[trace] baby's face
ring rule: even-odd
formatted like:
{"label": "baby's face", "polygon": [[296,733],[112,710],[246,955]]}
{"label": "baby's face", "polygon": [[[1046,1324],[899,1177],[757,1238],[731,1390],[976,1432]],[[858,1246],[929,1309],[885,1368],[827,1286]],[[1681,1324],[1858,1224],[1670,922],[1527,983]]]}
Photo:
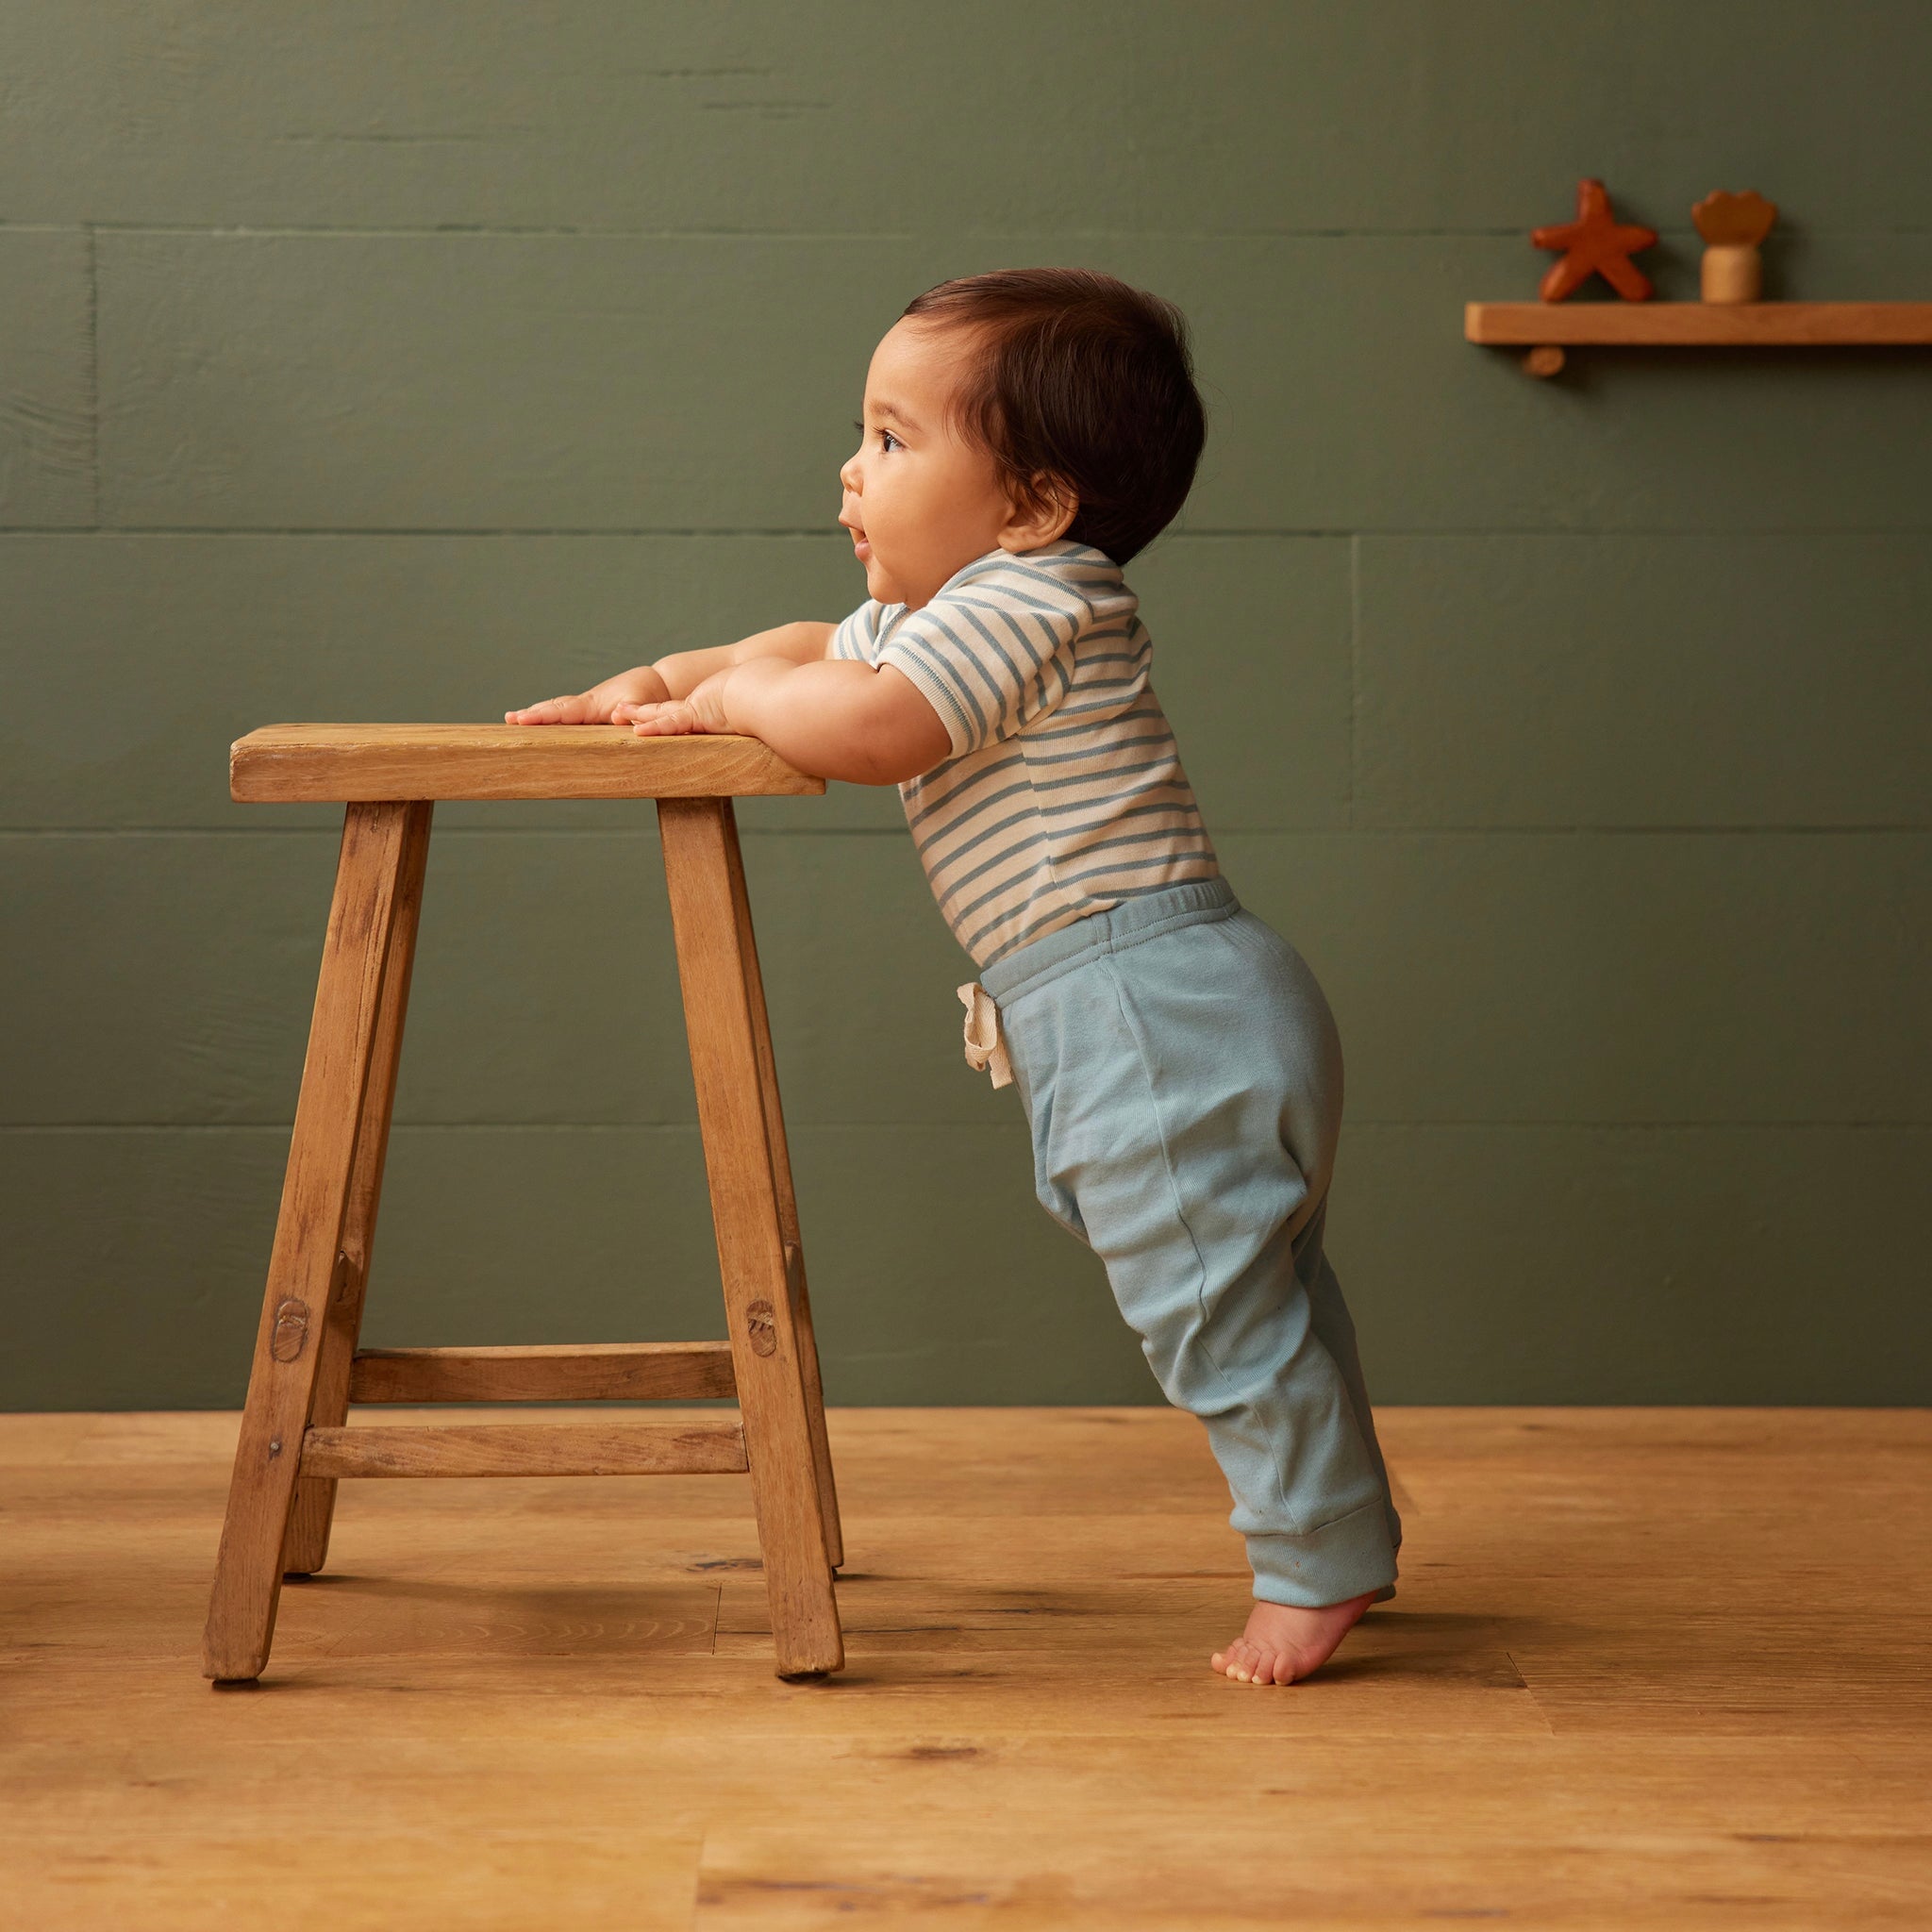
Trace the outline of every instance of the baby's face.
{"label": "baby's face", "polygon": [[953,424],[950,407],[968,345],[962,331],[903,319],[885,336],[872,358],[866,385],[861,446],[841,470],[844,495],[839,522],[850,531],[874,600],[921,608],[964,565],[996,547],[1028,548],[1041,541],[1016,519],[989,453],[970,442]]}

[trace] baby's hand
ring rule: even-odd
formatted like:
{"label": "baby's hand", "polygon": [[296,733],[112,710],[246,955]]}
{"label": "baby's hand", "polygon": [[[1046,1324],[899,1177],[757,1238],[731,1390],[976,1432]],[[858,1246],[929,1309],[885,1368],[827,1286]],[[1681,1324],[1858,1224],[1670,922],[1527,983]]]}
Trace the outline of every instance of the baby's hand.
{"label": "baby's hand", "polygon": [[530,707],[505,712],[505,723],[519,725],[562,724],[567,725],[630,722],[617,717],[619,708],[663,702],[671,696],[662,677],[652,666],[642,666],[614,676],[581,693],[559,696]]}
{"label": "baby's hand", "polygon": [[657,704],[646,704],[624,707],[611,722],[633,724],[637,736],[685,735],[703,732],[706,728],[699,721],[692,706],[687,699]]}
{"label": "baby's hand", "polygon": [[704,680],[685,699],[624,704],[614,708],[612,723],[632,723],[638,737],[730,732],[732,727],[726,717],[724,701],[724,685],[731,675],[727,670]]}

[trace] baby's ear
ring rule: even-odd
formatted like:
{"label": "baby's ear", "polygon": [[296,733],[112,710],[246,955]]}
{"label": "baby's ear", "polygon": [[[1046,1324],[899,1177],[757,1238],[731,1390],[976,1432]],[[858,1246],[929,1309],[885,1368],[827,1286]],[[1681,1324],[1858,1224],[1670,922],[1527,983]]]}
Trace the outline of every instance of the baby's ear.
{"label": "baby's ear", "polygon": [[1031,478],[1025,498],[1015,503],[1007,529],[1001,539],[1002,547],[1016,551],[1037,548],[1062,539],[1079,512],[1079,495],[1067,481],[1047,472]]}

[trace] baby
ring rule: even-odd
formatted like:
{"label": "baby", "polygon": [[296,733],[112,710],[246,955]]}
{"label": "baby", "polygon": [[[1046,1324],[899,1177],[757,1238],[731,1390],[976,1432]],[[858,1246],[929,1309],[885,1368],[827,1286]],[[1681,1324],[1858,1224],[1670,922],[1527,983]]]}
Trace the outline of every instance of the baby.
{"label": "baby", "polygon": [[1345,1305],[1324,1251],[1324,1224],[1343,1101],[1340,1040],[1323,991],[1293,947],[1240,906],[1222,874],[1150,679],[1151,641],[1121,572],[1179,512],[1206,435],[1181,315],[1167,303],[1095,272],[1031,269],[952,280],[918,297],[879,343],[867,373],[860,446],[841,469],[842,510],[870,598],[841,623],[794,622],[717,648],[677,654],[506,717],[516,724],[632,723],[639,734],[750,733],[809,774],[866,784],[896,784],[940,908],[982,975],[965,998],[969,1059],[1016,1086],[1033,1136],[1037,1193],[1052,1216],[1091,1247],[1169,1401],[1203,1418],[1244,1537],[1256,1598],[1243,1633],[1210,1666],[1245,1684],[1289,1684],[1320,1667],[1372,1602],[1391,1594],[1399,1533]]}

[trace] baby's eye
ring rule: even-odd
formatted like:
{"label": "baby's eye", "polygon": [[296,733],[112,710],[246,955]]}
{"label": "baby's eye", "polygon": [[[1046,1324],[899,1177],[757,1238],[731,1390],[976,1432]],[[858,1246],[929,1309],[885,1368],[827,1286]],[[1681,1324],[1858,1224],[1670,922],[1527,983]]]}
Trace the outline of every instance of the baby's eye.
{"label": "baby's eye", "polygon": [[904,447],[903,443],[889,430],[882,429],[879,431],[881,451],[892,448]]}

